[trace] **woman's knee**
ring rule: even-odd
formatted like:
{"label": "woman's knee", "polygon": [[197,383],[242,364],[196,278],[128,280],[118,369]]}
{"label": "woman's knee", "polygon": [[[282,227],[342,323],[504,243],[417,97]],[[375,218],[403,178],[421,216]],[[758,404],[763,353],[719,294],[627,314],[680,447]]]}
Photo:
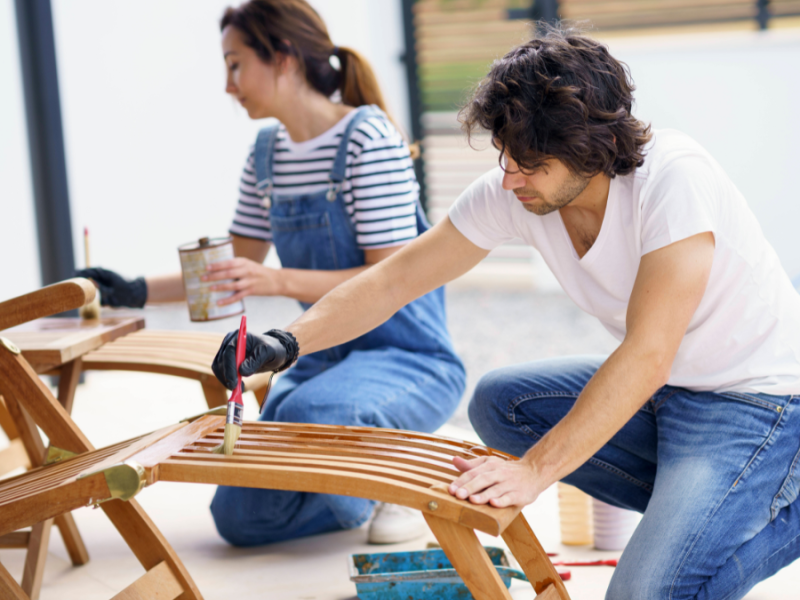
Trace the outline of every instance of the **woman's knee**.
{"label": "woman's knee", "polygon": [[259,543],[254,541],[249,533],[251,530],[247,523],[248,519],[246,513],[241,509],[243,496],[252,490],[244,488],[221,486],[217,489],[210,508],[215,525],[220,536],[228,543],[235,546],[249,546]]}

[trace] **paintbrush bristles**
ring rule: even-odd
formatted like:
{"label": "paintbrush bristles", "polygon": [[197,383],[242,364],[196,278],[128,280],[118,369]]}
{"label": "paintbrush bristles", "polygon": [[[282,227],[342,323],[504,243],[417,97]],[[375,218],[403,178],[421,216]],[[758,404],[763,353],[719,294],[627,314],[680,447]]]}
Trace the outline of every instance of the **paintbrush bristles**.
{"label": "paintbrush bristles", "polygon": [[226,455],[232,455],[237,441],[241,433],[241,426],[236,424],[228,423],[225,425],[224,436],[224,440],[222,446],[222,453]]}

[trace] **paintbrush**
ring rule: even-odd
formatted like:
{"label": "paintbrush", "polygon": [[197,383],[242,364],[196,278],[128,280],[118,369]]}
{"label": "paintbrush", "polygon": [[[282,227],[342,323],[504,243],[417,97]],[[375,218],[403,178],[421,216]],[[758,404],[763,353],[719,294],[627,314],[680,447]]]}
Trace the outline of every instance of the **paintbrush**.
{"label": "paintbrush", "polygon": [[242,377],[239,369],[246,355],[246,316],[243,315],[241,321],[237,339],[236,354],[235,352],[236,361],[237,383],[228,401],[226,422],[224,432],[224,439],[223,444],[214,448],[212,452],[219,454],[232,455],[236,443],[241,433],[244,407],[242,397],[243,386]]}
{"label": "paintbrush", "polygon": [[[79,314],[81,318],[86,320],[97,319],[100,317],[100,301],[99,292],[96,292],[94,299],[89,303],[79,309]],[[84,239],[85,267],[88,269],[91,265],[90,261],[89,238],[88,228],[84,226]]]}

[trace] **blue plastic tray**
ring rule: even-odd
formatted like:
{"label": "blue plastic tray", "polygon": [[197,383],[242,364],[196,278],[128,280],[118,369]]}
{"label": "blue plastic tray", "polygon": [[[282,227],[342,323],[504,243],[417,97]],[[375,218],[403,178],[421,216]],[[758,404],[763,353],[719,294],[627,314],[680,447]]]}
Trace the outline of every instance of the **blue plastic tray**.
{"label": "blue plastic tray", "polygon": [[[421,551],[365,554],[350,554],[350,580],[356,583],[357,594],[360,600],[430,600],[434,599],[451,600],[467,600],[473,598],[468,589],[441,549],[433,549]],[[504,549],[493,547],[484,547],[505,585],[509,588],[512,577],[528,582],[524,573],[510,567]]]}

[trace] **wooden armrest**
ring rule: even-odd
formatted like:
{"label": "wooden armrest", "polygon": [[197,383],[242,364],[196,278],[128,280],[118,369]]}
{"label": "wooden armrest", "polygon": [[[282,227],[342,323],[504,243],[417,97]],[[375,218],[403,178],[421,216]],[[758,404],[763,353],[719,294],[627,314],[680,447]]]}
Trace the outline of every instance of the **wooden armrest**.
{"label": "wooden armrest", "polygon": [[0,331],[40,318],[79,308],[87,304],[93,300],[96,294],[96,289],[93,283],[87,279],[79,278],[73,278],[45,287],[41,289],[0,303]]}

